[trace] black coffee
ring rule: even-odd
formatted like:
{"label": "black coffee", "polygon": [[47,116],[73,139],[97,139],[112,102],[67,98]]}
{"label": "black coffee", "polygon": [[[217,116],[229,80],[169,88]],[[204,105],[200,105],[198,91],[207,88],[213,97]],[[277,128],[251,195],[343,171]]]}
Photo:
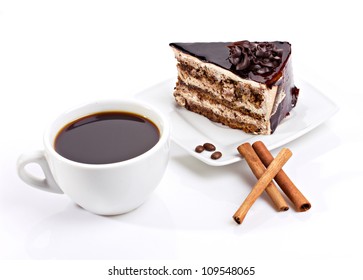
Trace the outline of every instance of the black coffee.
{"label": "black coffee", "polygon": [[150,120],[138,115],[126,112],[101,112],[78,119],[68,124],[59,131],[54,143],[55,149],[59,154],[66,158],[77,162],[91,164],[102,164],[113,163],[127,160],[138,156],[149,150],[159,141],[160,135],[158,128]]}

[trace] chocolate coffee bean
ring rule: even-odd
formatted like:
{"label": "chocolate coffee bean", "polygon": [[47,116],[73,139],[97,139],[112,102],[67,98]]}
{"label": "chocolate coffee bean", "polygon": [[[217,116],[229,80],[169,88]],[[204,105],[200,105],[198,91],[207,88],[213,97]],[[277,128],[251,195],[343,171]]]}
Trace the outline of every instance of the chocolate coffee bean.
{"label": "chocolate coffee bean", "polygon": [[199,153],[203,152],[205,148],[201,145],[198,145],[197,147],[196,145],[195,152]]}
{"label": "chocolate coffee bean", "polygon": [[204,150],[211,151],[215,151],[216,149],[216,148],[213,144],[209,143],[206,143],[202,146],[206,149]]}
{"label": "chocolate coffee bean", "polygon": [[222,157],[222,153],[218,151],[214,152],[211,156],[212,159],[216,160]]}

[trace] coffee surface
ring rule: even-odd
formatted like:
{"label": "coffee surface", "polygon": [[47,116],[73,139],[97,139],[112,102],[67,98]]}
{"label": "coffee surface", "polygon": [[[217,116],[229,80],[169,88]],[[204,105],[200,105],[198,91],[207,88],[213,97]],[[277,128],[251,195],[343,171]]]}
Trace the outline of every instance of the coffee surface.
{"label": "coffee surface", "polygon": [[68,124],[59,131],[54,143],[55,149],[59,154],[66,158],[77,162],[91,164],[104,164],[124,161],[138,156],[148,151],[159,141],[160,135],[158,128],[150,120],[138,115],[126,112],[101,112],[78,119]]}

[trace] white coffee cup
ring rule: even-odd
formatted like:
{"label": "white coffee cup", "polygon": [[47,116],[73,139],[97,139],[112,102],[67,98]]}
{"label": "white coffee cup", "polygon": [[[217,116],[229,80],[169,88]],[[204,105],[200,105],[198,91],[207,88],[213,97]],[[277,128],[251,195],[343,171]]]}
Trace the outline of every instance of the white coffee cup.
{"label": "white coffee cup", "polygon": [[[143,102],[131,99],[111,100],[89,103],[70,110],[58,117],[45,131],[43,141],[45,150],[22,154],[19,158],[17,164],[17,170],[20,177],[25,183],[42,190],[57,193],[63,193],[69,196],[71,200],[90,212],[102,215],[115,215],[128,212],[140,206],[150,195],[157,186],[162,178],[168,162],[170,146],[170,124],[166,116],[158,110]],[[76,162],[68,159],[57,153],[54,147],[54,141],[59,131],[67,124],[82,117],[96,113],[108,111],[118,111],[135,113],[152,121],[158,128],[160,132],[160,138],[156,145],[146,152],[136,157],[120,162],[105,164],[88,164]],[[26,167],[29,163],[37,163],[42,169],[46,178],[41,179],[33,175]]]}

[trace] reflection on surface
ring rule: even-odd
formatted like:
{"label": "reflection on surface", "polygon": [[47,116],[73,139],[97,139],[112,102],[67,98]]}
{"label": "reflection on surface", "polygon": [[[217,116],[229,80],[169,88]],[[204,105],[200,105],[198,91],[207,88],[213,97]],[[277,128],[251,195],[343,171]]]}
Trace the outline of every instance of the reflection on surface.
{"label": "reflection on surface", "polygon": [[[71,202],[65,210],[49,217],[34,226],[27,235],[26,244],[26,249],[31,258],[38,259],[171,259],[175,258],[175,248],[176,244],[173,228],[169,226],[170,230],[166,232],[160,232],[157,228],[157,223],[155,227],[143,222],[156,221],[158,223],[170,223],[170,218],[168,212],[160,198],[154,195],[143,205],[134,211],[120,216],[108,217],[95,215],[86,211]],[[133,220],[132,225],[127,221]],[[157,204],[157,208],[152,205]]]}

